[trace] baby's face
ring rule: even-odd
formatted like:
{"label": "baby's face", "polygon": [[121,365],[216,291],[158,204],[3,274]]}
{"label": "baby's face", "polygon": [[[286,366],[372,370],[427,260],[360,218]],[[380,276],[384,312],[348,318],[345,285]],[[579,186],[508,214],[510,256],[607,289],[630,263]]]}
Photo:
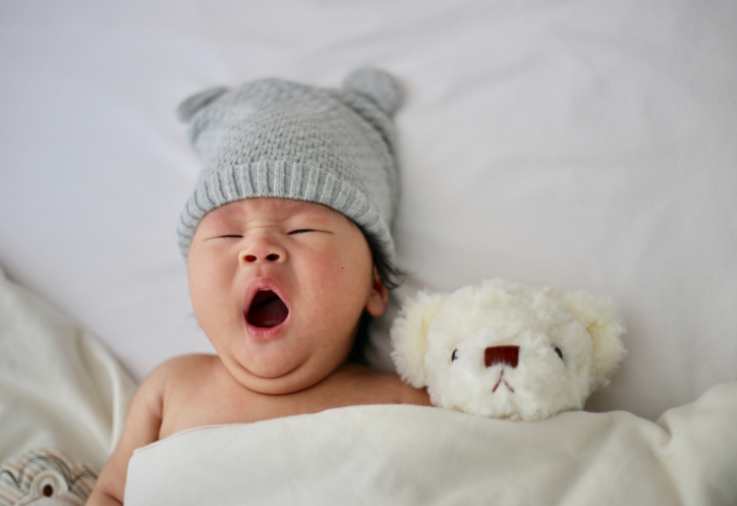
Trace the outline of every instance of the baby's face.
{"label": "baby's face", "polygon": [[191,297],[196,318],[229,371],[240,383],[256,391],[273,394],[295,392],[316,384],[337,368],[346,358],[350,350],[359,319],[364,309],[374,316],[380,316],[386,307],[388,294],[375,273],[368,244],[357,226],[341,214],[319,204],[279,198],[258,198],[236,201],[211,211],[202,219],[195,233],[188,256],[188,272]]}

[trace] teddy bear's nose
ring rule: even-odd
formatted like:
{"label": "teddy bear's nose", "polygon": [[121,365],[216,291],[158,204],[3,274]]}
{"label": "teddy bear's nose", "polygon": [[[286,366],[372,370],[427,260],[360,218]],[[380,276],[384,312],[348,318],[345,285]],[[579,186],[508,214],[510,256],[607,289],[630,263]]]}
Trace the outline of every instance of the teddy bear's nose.
{"label": "teddy bear's nose", "polygon": [[485,364],[487,368],[497,364],[501,364],[508,365],[513,368],[516,368],[518,364],[519,346],[497,346],[493,347],[487,347],[485,350]]}

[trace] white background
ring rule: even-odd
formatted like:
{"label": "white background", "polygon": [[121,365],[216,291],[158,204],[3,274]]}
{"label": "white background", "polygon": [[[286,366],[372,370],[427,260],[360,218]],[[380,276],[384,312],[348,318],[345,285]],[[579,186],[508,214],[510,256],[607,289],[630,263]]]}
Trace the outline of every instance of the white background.
{"label": "white background", "polygon": [[[629,325],[625,341],[629,354],[610,388],[592,396],[588,410],[624,409],[652,419],[668,408],[695,400],[708,386],[737,377],[737,6],[733,1],[681,0],[460,1],[456,0],[304,1],[2,1],[0,10],[0,261],[10,277],[38,293],[98,335],[138,380],[170,355],[211,349],[194,320],[188,298],[185,267],[176,246],[176,223],[200,168],[173,111],[181,100],[203,88],[273,76],[333,87],[353,68],[369,64],[388,70],[403,83],[407,99],[397,115],[404,196],[395,229],[401,264],[415,273],[395,296],[400,299],[423,287],[447,291],[497,275],[525,283],[613,295]],[[387,319],[379,326],[378,342],[386,344]]]}

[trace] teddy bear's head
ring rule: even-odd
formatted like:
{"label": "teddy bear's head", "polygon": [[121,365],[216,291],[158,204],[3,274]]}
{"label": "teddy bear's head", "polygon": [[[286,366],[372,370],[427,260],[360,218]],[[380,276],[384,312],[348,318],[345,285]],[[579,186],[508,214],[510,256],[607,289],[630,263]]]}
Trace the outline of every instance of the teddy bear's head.
{"label": "teddy bear's head", "polygon": [[407,303],[392,329],[393,357],[398,372],[405,381],[418,388],[427,387],[433,405],[479,415],[516,420],[539,420],[566,410],[581,409],[592,390],[607,385],[611,374],[625,354],[620,337],[625,328],[611,302],[579,291],[562,293],[548,287],[537,289],[494,278],[477,286],[467,286],[451,294],[423,292]]}

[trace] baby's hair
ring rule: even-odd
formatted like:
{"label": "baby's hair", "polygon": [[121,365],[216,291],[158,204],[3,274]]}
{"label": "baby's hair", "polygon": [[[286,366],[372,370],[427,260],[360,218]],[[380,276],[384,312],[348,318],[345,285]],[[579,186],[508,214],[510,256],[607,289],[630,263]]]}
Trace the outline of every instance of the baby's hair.
{"label": "baby's hair", "polygon": [[359,226],[360,229],[367,241],[372,257],[372,261],[381,282],[390,291],[402,285],[403,277],[407,274],[394,264],[376,239],[371,235],[367,233]]}
{"label": "baby's hair", "polygon": [[[406,273],[394,264],[377,241],[369,234],[368,234],[359,226],[367,242],[371,253],[373,265],[382,284],[390,291],[400,286]],[[373,318],[368,312],[364,310],[360,318],[356,334],[352,348],[347,359],[348,362],[356,363],[362,365],[368,365],[365,353],[366,347],[369,341],[369,330],[371,322]]]}

